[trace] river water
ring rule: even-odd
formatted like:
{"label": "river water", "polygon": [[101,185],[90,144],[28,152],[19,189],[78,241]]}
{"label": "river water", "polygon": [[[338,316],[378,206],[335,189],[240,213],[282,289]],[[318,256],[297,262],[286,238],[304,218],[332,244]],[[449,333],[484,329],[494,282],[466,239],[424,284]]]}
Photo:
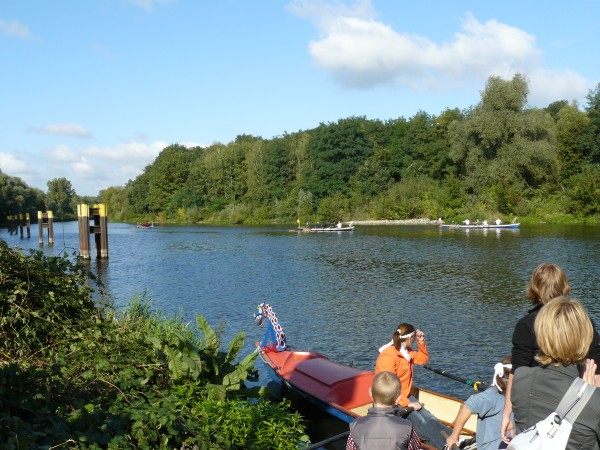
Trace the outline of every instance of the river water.
{"label": "river water", "polygon": [[[410,322],[425,332],[430,352],[430,365],[465,378],[490,382],[495,362],[510,353],[512,331],[515,323],[529,308],[524,292],[532,271],[540,262],[555,262],[567,270],[574,297],[580,299],[596,322],[600,322],[600,226],[525,225],[519,230],[442,230],[434,226],[357,226],[353,232],[307,234],[290,233],[285,226],[162,226],[151,229],[138,229],[126,224],[109,223],[109,260],[90,260],[90,270],[100,275],[118,307],[124,305],[136,295],[146,294],[154,308],[168,315],[180,314],[192,323],[196,314],[203,314],[215,329],[222,326],[224,345],[239,331],[246,332],[246,349],[249,353],[265,331],[255,325],[252,317],[258,303],[272,304],[292,346],[321,352],[335,360],[372,370],[379,346],[389,341],[397,323]],[[78,250],[77,222],[55,224],[55,245],[39,247],[36,226],[32,226],[32,237],[23,239],[1,231],[0,237],[14,247],[42,249],[48,254],[71,253]],[[473,392],[470,387],[417,367],[415,384],[464,399]]]}

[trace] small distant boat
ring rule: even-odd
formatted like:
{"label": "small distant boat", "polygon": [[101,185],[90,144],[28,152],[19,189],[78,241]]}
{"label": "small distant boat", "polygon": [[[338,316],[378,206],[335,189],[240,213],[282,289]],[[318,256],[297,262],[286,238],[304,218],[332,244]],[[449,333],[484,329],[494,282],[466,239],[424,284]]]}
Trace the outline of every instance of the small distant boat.
{"label": "small distant boat", "polygon": [[342,222],[338,222],[335,226],[325,226],[317,225],[313,227],[308,226],[304,227],[300,227],[300,226],[296,229],[289,231],[294,232],[308,232],[312,233],[329,232],[336,232],[351,231],[355,228],[353,222],[351,222],[345,227]]}
{"label": "small distant boat", "polygon": [[136,228],[153,228],[155,227],[154,222],[141,222],[143,223],[138,223],[136,226]]}

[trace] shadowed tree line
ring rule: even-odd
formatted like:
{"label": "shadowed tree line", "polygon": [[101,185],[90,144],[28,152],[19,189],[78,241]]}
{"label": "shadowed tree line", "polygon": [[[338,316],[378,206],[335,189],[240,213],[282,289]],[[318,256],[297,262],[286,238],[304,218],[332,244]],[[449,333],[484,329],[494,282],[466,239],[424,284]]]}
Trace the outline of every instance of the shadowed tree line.
{"label": "shadowed tree line", "polygon": [[542,109],[527,107],[528,85],[524,76],[518,74],[508,81],[495,76],[488,79],[478,104],[466,110],[447,109],[437,116],[420,111],[412,117],[383,121],[354,116],[270,139],[241,134],[229,144],[217,143],[207,147],[187,148],[179,144],[170,145],[135,179],[122,186],[109,187],[99,193],[100,202],[108,204],[111,220],[129,221],[248,223],[347,220],[429,218],[462,219],[487,219],[498,216],[510,221],[516,215],[531,221],[595,221],[600,213],[600,84],[588,93],[586,106],[559,100]]}

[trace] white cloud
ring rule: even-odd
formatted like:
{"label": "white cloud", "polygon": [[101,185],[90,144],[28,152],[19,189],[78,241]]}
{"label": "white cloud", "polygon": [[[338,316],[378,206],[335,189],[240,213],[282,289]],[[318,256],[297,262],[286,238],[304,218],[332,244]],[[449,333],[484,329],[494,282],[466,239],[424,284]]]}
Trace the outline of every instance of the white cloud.
{"label": "white cloud", "polygon": [[569,69],[554,70],[541,68],[537,68],[528,75],[530,88],[529,103],[537,106],[544,107],[553,102],[559,100],[565,100],[570,101],[575,100],[584,99],[589,91],[590,87],[589,81],[574,71]]}
{"label": "white cloud", "polygon": [[[295,0],[287,7],[298,16],[307,18],[315,24],[320,36],[308,44],[309,53],[317,66],[325,70],[338,82],[348,88],[365,89],[384,84],[407,86],[416,91],[453,89],[481,84],[491,75],[510,78],[517,72],[525,74],[530,80],[530,104],[545,97],[542,94],[550,82],[561,90],[561,96],[567,99],[580,98],[590,86],[585,79],[570,69],[560,70],[543,68],[542,53],[536,46],[536,37],[525,31],[493,19],[481,22],[470,13],[466,13],[460,29],[447,42],[435,42],[426,36],[411,34],[399,31],[378,20],[370,1],[363,0],[351,6],[338,2],[319,2],[308,0]],[[555,89],[551,95],[558,95]]]}
{"label": "white cloud", "polygon": [[[71,182],[76,192],[80,195],[97,195],[99,191],[112,186],[122,186],[142,173],[147,165],[152,163],[163,149],[170,144],[163,141],[148,142],[133,141],[125,143],[121,143],[111,147],[73,147],[66,145],[58,145],[48,150],[42,155],[26,154],[16,157],[8,153],[0,153],[0,168],[4,174],[20,178],[29,185],[47,191],[47,181],[65,176]],[[197,145],[181,144],[189,147]],[[42,167],[40,161],[45,161]]]}
{"label": "white cloud", "polygon": [[70,161],[75,161],[79,158],[76,152],[75,152],[69,147],[65,145],[58,145],[53,148],[50,152],[50,156],[52,160],[69,162]]}
{"label": "white cloud", "polygon": [[6,22],[0,19],[0,30],[6,35],[10,37],[15,37],[23,39],[28,39],[32,37],[28,27],[17,21]]}
{"label": "white cloud", "polygon": [[156,141],[149,144],[145,142],[135,141],[119,144],[113,147],[98,147],[94,146],[85,148],[82,153],[89,157],[100,160],[127,162],[150,162],[155,159],[158,155],[168,144],[164,141]]}
{"label": "white cloud", "polygon": [[[27,162],[16,158],[12,155],[5,153],[0,153],[0,169],[4,174],[12,176],[18,176],[27,170]],[[10,175],[14,173],[16,175]]]}
{"label": "white cloud", "polygon": [[81,125],[72,123],[64,123],[60,124],[50,124],[33,130],[39,133],[59,135],[75,137],[87,138],[92,137],[91,132]]}

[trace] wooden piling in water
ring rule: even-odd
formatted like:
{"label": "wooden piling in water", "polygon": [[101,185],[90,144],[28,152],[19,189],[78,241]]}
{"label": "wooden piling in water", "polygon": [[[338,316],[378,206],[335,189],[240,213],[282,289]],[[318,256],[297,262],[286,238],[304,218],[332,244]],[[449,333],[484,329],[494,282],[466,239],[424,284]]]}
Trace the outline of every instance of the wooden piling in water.
{"label": "wooden piling in water", "polygon": [[13,235],[15,233],[16,229],[16,225],[15,216],[11,215],[10,215],[8,216],[7,217],[8,227],[8,231],[10,235]]}
{"label": "wooden piling in water", "polygon": [[30,214],[28,213],[25,214],[26,224],[27,234],[27,238],[31,238],[31,225]]}
{"label": "wooden piling in water", "polygon": [[[96,258],[108,258],[108,226],[107,209],[105,204],[94,204],[90,209],[89,205],[79,204],[78,209],[79,238],[80,244],[80,257],[87,259],[91,258],[90,249],[90,234],[93,234],[96,248]],[[90,224],[90,216],[93,220],[93,224]]]}
{"label": "wooden piling in water", "polygon": [[20,233],[20,237],[23,238],[24,236],[24,229],[26,229],[27,233],[27,238],[31,238],[30,221],[30,217],[28,213],[17,215],[18,219]]}
{"label": "wooden piling in water", "polygon": [[44,242],[43,234],[43,230],[46,229],[48,230],[48,245],[54,245],[53,222],[53,212],[48,210],[45,214],[41,211],[38,211],[38,225],[39,245],[43,246]]}
{"label": "wooden piling in water", "polygon": [[108,258],[108,228],[107,209],[105,204],[94,204],[91,210],[91,213],[94,220],[94,227],[93,231],[95,236],[97,258]]}
{"label": "wooden piling in water", "polygon": [[89,205],[85,204],[77,204],[78,220],[79,237],[80,257],[88,260],[90,257],[90,253],[89,236],[90,232],[89,221]]}

